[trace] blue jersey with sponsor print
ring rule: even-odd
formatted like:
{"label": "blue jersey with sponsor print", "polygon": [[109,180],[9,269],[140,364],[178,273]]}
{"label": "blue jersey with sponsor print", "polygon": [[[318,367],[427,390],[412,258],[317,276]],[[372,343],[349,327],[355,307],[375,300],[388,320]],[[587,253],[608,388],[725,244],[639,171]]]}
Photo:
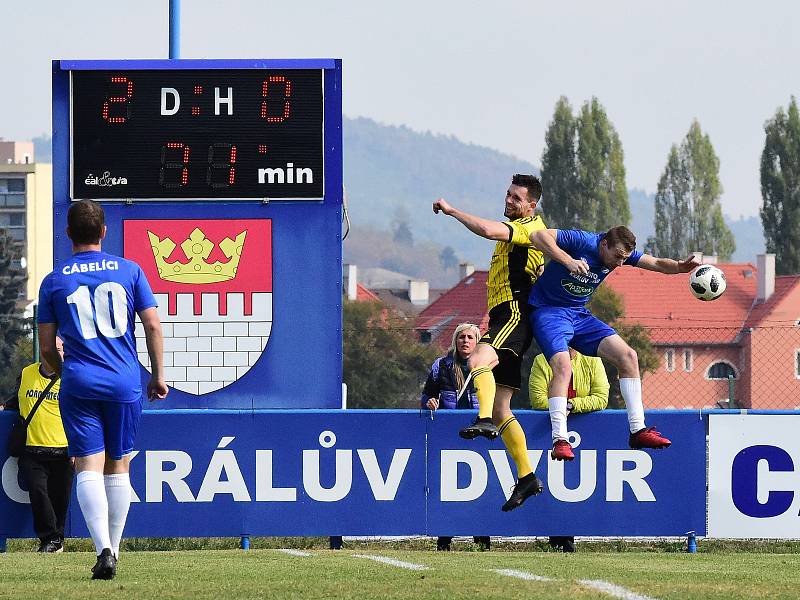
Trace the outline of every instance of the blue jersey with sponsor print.
{"label": "blue jersey with sponsor print", "polygon": [[[599,254],[599,244],[606,233],[595,233],[578,230],[558,230],[556,240],[559,247],[575,259],[585,259],[590,269],[589,275],[572,275],[561,263],[551,259],[532,287],[529,297],[529,304],[535,307],[551,306],[564,307],[580,307],[586,304],[595,290],[611,271],[602,264]],[[643,253],[634,250],[624,264],[636,266]]]}
{"label": "blue jersey with sponsor print", "polygon": [[46,276],[40,288],[38,322],[56,324],[64,345],[64,364],[62,376],[61,394],[80,399],[119,402],[133,402],[141,399],[141,373],[137,356],[134,330],[136,313],[158,305],[141,268],[134,262],[99,251],[79,252]]}

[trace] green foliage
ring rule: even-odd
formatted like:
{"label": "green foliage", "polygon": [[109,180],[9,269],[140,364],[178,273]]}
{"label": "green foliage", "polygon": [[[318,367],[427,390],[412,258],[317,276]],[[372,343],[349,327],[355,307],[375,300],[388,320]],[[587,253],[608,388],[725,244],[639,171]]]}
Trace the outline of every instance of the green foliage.
{"label": "green foliage", "polygon": [[778,108],[774,117],[765,124],[766,139],[761,159],[761,186],[763,202],[760,212],[765,234],[767,251],[776,255],[776,273],[781,274],[791,274],[800,273],[800,117],[795,97],[792,97],[787,113],[782,107]]}
{"label": "green foliage", "polygon": [[419,395],[431,365],[437,355],[434,348],[417,341],[410,322],[402,319],[381,304],[372,302],[345,302],[343,309],[343,378],[348,387],[348,408],[418,408]]}
{"label": "green foliage", "polygon": [[0,372],[0,404],[4,403],[7,398],[15,394],[17,390],[16,385],[17,379],[23,368],[34,362],[38,361],[38,356],[34,361],[33,354],[33,350],[32,337],[28,335],[23,335],[16,340],[11,357]]}
{"label": "green foliage", "polygon": [[622,297],[606,285],[601,285],[593,293],[587,306],[594,316],[606,323],[613,324],[624,315],[624,303]]}
{"label": "green foliage", "polygon": [[649,249],[661,256],[683,258],[696,250],[708,255],[717,255],[723,261],[729,261],[736,246],[732,233],[725,223],[719,200],[723,189],[719,179],[719,162],[708,135],[702,133],[699,123],[695,120],[679,148],[673,145],[668,155],[667,164],[658,184],[655,205],[655,236],[648,243]]}
{"label": "green foliage", "polygon": [[[612,326],[631,348],[637,352],[640,374],[642,378],[649,372],[654,372],[658,366],[658,357],[649,337],[648,331],[639,324],[621,322],[624,315],[624,302],[622,297],[607,286],[599,286],[587,306],[593,315]],[[609,398],[609,408],[624,408],[625,405],[620,392],[618,375],[616,367],[604,360],[604,364],[610,385]]]}
{"label": "green foliage", "polygon": [[585,103],[578,118],[578,178],[579,182],[582,228],[599,231],[604,231],[612,227],[631,223],[627,189],[625,182],[624,156],[620,140],[604,109],[595,97]]}
{"label": "green foliage", "polygon": [[577,228],[580,223],[580,216],[578,212],[576,150],[576,123],[572,113],[572,108],[567,98],[562,96],[557,102],[553,118],[549,124],[545,137],[545,149],[542,156],[541,179],[543,190],[543,205],[547,225],[552,228],[567,229]]}
{"label": "green foliage", "polygon": [[621,142],[602,105],[594,97],[583,105],[577,118],[573,117],[571,106],[563,96],[557,103],[554,115],[546,134],[546,144],[542,159],[542,176],[545,219],[549,226],[559,228],[576,228],[594,231],[603,231],[618,225],[629,225],[631,216],[625,179],[624,155]]}
{"label": "green foliage", "polygon": [[0,366],[9,367],[16,351],[17,341],[27,332],[21,309],[17,305],[18,299],[24,295],[27,277],[25,271],[18,266],[22,251],[21,245],[13,240],[5,229],[0,228]]}

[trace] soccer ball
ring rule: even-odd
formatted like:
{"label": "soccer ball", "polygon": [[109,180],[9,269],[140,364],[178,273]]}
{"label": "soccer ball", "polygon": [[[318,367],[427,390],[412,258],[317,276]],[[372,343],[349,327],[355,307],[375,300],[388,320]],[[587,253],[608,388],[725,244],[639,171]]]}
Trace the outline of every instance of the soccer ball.
{"label": "soccer ball", "polygon": [[722,295],[726,288],[726,281],[724,273],[718,268],[712,265],[700,265],[690,274],[689,283],[690,289],[693,295],[697,298],[704,301],[711,301],[716,299]]}

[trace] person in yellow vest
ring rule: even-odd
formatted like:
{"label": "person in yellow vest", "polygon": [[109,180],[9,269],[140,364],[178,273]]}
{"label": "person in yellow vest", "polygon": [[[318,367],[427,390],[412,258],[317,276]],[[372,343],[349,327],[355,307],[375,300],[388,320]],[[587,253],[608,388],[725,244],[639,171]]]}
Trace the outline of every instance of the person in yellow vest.
{"label": "person in yellow vest", "polygon": [[[19,469],[29,493],[35,531],[40,540],[38,552],[51,553],[63,552],[64,543],[64,529],[73,480],[73,467],[67,451],[67,441],[61,418],[58,396],[61,380],[56,380],[33,416],[28,427],[25,451],[19,459]],[[20,375],[17,395],[6,403],[6,410],[18,410],[23,418],[27,416],[51,380],[57,376],[46,360],[42,360],[25,367]],[[63,345],[58,337],[56,344],[59,353],[63,356]]]}
{"label": "person in yellow vest", "polygon": [[[598,357],[586,356],[569,347],[569,352],[572,368],[572,377],[569,383],[567,398],[567,413],[586,413],[605,409],[608,404],[610,386],[602,360]],[[548,395],[549,384],[553,376],[551,367],[543,354],[539,354],[534,359],[529,378],[529,397],[533,410],[549,410]],[[550,536],[550,545],[555,549],[560,549],[566,552],[575,552],[574,536]]]}

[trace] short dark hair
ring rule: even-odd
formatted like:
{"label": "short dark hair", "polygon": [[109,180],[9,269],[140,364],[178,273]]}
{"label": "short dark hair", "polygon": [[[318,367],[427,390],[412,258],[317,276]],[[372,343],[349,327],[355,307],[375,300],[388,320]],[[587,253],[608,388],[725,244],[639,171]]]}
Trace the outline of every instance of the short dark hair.
{"label": "short dark hair", "polygon": [[99,243],[105,223],[104,218],[104,211],[100,205],[90,200],[80,200],[69,207],[67,218],[67,223],[69,232],[69,236],[73,243],[78,244],[94,244]]}
{"label": "short dark hair", "polygon": [[541,198],[542,194],[542,186],[540,181],[535,175],[521,174],[515,174],[512,178],[512,184],[524,187],[528,190],[528,195],[536,201],[538,202]]}
{"label": "short dark hair", "polygon": [[624,226],[618,226],[607,230],[609,231],[605,234],[605,238],[608,247],[612,247],[621,244],[626,252],[632,252],[636,246],[636,238],[632,231]]}

